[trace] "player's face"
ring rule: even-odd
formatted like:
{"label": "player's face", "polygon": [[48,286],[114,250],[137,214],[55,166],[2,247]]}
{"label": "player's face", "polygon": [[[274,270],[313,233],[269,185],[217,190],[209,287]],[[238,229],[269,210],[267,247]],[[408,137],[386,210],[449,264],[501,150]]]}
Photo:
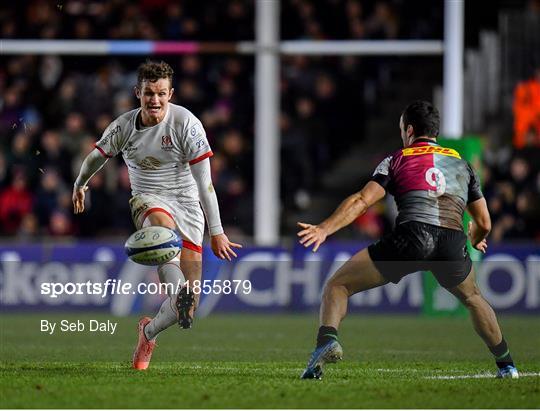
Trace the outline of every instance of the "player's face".
{"label": "player's face", "polygon": [[403,118],[401,115],[399,123],[400,132],[403,144],[405,148],[409,146],[412,143],[413,139],[413,129],[411,125],[409,125],[406,130],[403,122]]}
{"label": "player's face", "polygon": [[172,96],[174,89],[171,88],[170,80],[165,77],[154,82],[148,81],[143,81],[140,86],[135,88],[136,95],[140,102],[142,113],[142,120],[145,125],[154,125],[162,121],[166,113],[168,103]]}

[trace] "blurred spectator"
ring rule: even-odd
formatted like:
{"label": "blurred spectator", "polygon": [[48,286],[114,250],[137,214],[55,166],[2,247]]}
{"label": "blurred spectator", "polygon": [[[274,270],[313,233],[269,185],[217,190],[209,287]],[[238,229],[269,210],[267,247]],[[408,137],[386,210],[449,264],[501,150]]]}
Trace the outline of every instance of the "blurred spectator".
{"label": "blurred spectator", "polygon": [[66,116],[64,127],[60,131],[62,143],[70,153],[72,155],[77,155],[81,140],[87,135],[85,128],[85,120],[82,114],[75,112],[71,112]]}
{"label": "blurred spectator", "polygon": [[94,138],[96,139],[100,138],[103,133],[107,127],[113,120],[112,116],[108,113],[102,113],[98,115],[96,120],[93,124],[94,127],[91,132]]}
{"label": "blurred spectator", "polygon": [[112,203],[109,211],[110,215],[110,220],[112,228],[115,233],[126,233],[134,230],[134,226],[130,218],[125,217],[131,215],[131,211],[129,205],[129,201],[131,197],[131,190],[127,166],[123,164],[119,167],[118,180],[118,185],[114,191],[114,195],[112,198]]}
{"label": "blurred spectator", "polygon": [[69,113],[75,110],[77,106],[77,89],[78,85],[73,77],[66,77],[60,84],[58,93],[45,104],[43,108],[46,114],[48,120],[48,124],[52,127],[60,127]]}
{"label": "blurred spectator", "polygon": [[18,124],[22,116],[23,111],[21,94],[20,89],[12,85],[11,87],[7,88],[3,96],[2,103],[2,109],[0,112],[0,123],[1,133],[3,134],[7,132],[7,130],[11,130],[18,126]]}
{"label": "blurred spectator", "polygon": [[33,141],[32,137],[22,129],[16,133],[12,141],[11,149],[8,153],[8,169],[12,172],[20,172],[24,173],[30,185],[33,185],[38,169],[38,165],[35,153],[32,151],[33,147]]}
{"label": "blurred spectator", "polygon": [[519,149],[529,145],[540,146],[540,67],[537,67],[533,76],[529,79],[518,83],[515,89],[514,94],[513,113],[514,111],[514,146]]}
{"label": "blurred spectator", "polygon": [[337,159],[345,153],[354,136],[350,136],[350,130],[348,126],[349,119],[345,118],[346,110],[337,102],[341,101],[341,97],[338,93],[336,82],[328,73],[321,73],[316,77],[315,88],[315,99],[316,113],[317,117],[323,119],[324,131],[331,159]]}
{"label": "blurred spectator", "polygon": [[310,204],[310,193],[314,186],[314,167],[312,162],[312,158],[308,155],[299,155],[299,153],[308,153],[312,151],[308,144],[308,138],[303,128],[293,126],[288,115],[282,112],[280,119],[281,139],[281,183],[282,195],[286,208],[294,207],[298,209],[306,209]]}
{"label": "blurred spectator", "polygon": [[222,21],[227,23],[222,32],[224,36],[224,39],[230,40],[237,39],[241,39],[245,40],[254,38],[252,26],[254,18],[253,15],[253,4],[242,0],[232,0],[226,2],[226,13]]}
{"label": "blurred spectator", "polygon": [[87,39],[91,39],[94,37],[93,32],[93,28],[89,20],[85,18],[80,18],[75,21],[74,26],[74,38],[82,40]]}
{"label": "blurred spectator", "polygon": [[15,172],[12,179],[11,185],[0,192],[0,219],[1,233],[4,235],[12,235],[16,233],[20,226],[25,216],[31,212],[33,200],[32,195],[28,187],[28,183],[26,177],[23,172]]}
{"label": "blurred spectator", "polygon": [[250,165],[252,161],[251,156],[247,149],[245,140],[239,130],[235,129],[229,129],[224,134],[221,140],[221,150],[223,154],[227,159],[228,164],[231,169],[239,173],[243,173],[251,169]]}
{"label": "blurred spectator", "polygon": [[182,32],[182,25],[183,9],[180,3],[173,2],[167,5],[167,9],[165,14],[164,31],[166,38],[181,38]]}
{"label": "blurred spectator", "polygon": [[393,39],[397,38],[399,27],[399,22],[395,10],[389,2],[378,0],[375,5],[375,9],[373,15],[365,22],[365,29],[366,37],[372,39]]}
{"label": "blurred spectator", "polygon": [[510,165],[510,175],[513,188],[515,191],[520,192],[528,187],[532,184],[530,172],[530,165],[524,158],[517,156],[512,159]]}
{"label": "blurred spectator", "polygon": [[63,70],[63,64],[61,59],[57,56],[53,56],[49,55],[44,57],[40,65],[39,70],[39,77],[41,85],[45,90],[50,90],[54,88],[57,84],[61,77]]}
{"label": "blurred spectator", "polygon": [[[513,240],[529,238],[540,239],[540,217],[538,211],[540,207],[540,188],[537,183],[540,179],[540,168],[533,163],[533,157],[527,157],[527,151],[519,150],[512,154],[511,158],[505,163],[496,163],[490,168],[484,169],[483,178],[485,185],[484,191],[492,219],[492,232],[489,239],[495,243],[505,240]],[[486,155],[488,159],[492,157]]]}
{"label": "blurred spectator", "polygon": [[49,225],[51,215],[55,209],[59,207],[58,199],[61,192],[67,189],[63,183],[59,174],[56,169],[51,168],[46,170],[41,176],[40,185],[36,193],[34,208],[34,212],[36,215],[41,226],[46,227]]}
{"label": "blurred spectator", "polygon": [[79,100],[81,114],[86,118],[95,119],[101,112],[112,112],[115,101],[110,97],[121,90],[121,72],[119,68],[116,64],[110,63],[99,68],[92,78],[85,81],[80,85],[81,93]]}
{"label": "blurred spectator", "polygon": [[37,218],[32,212],[28,214],[24,215],[19,228],[16,235],[19,240],[26,241],[31,241],[40,234],[40,226],[39,222]]}
{"label": "blurred spectator", "polygon": [[[89,183],[89,189],[86,195],[85,202],[85,212],[76,216],[78,223],[78,233],[82,236],[88,237],[103,234],[110,232],[110,226],[112,222],[111,195],[107,192],[105,184],[105,173],[96,173]],[[124,216],[125,220],[130,218],[130,214]]]}
{"label": "blurred spectator", "polygon": [[[314,101],[310,98],[306,96],[301,96],[296,101],[295,109],[296,111],[295,121],[291,121],[290,127],[294,127],[296,133],[300,132],[305,134],[308,144],[306,153],[307,161],[311,163],[310,169],[315,179],[321,176],[324,169],[328,166],[330,159],[330,155],[327,142],[327,130],[325,126],[324,121],[320,116],[316,115],[315,111],[316,107]],[[309,179],[313,182],[313,179]]]}
{"label": "blurred spectator", "polygon": [[15,38],[16,28],[16,21],[11,19],[8,19],[10,20],[4,22],[1,26],[0,37],[6,39],[11,38]]}
{"label": "blurred spectator", "polygon": [[301,94],[306,94],[312,92],[313,86],[315,82],[316,72],[307,56],[296,56],[292,57],[287,57],[284,59],[283,76],[287,82]]}
{"label": "blurred spectator", "polygon": [[0,191],[4,188],[7,183],[7,164],[5,156],[3,151],[0,151]]}
{"label": "blurred spectator", "polygon": [[72,224],[71,218],[67,211],[57,209],[52,212],[50,218],[50,222],[48,226],[48,234],[54,236],[62,236],[73,235],[74,233],[73,222]]}
{"label": "blurred spectator", "polygon": [[384,227],[384,223],[382,215],[382,211],[379,207],[369,208],[366,213],[359,217],[353,222],[353,226],[356,230],[356,237],[362,240],[372,241],[378,239],[382,236]]}
{"label": "blurred spectator", "polygon": [[62,146],[62,142],[59,133],[55,130],[46,130],[41,137],[40,149],[38,152],[39,166],[41,170],[46,170],[50,168],[55,168],[59,171],[63,181],[69,181],[71,178],[71,154]]}
{"label": "blurred spectator", "polygon": [[[135,108],[134,106],[132,93],[131,94],[126,91],[121,91],[116,94],[114,101],[114,105],[113,116],[115,118]],[[105,130],[103,129],[100,134]]]}

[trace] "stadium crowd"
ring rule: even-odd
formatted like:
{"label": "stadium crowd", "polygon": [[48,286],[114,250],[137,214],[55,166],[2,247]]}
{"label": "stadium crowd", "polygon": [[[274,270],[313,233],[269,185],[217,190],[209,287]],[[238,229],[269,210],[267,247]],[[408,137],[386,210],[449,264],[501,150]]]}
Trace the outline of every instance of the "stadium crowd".
{"label": "stadium crowd", "polygon": [[[113,159],[91,180],[88,211],[78,217],[72,214],[71,193],[73,181],[82,161],[109,122],[120,114],[138,106],[131,90],[136,82],[135,69],[142,58],[31,56],[7,56],[0,68],[0,234],[28,240],[44,235],[67,236],[125,235],[133,230],[128,207],[130,192],[127,170],[120,158]],[[280,123],[282,143],[282,201],[284,210],[302,208],[309,193],[318,189],[322,174],[364,133],[363,113],[369,114],[376,102],[376,93],[370,92],[387,79],[381,74],[384,60],[362,60],[355,57],[333,58],[313,58],[295,56],[282,58],[281,83],[282,109]],[[253,39],[253,1],[243,0],[203,2],[157,0],[94,2],[71,0],[60,3],[39,0],[17,3],[0,11],[1,38],[88,39],[126,39],[230,41]],[[215,154],[212,160],[213,179],[221,206],[223,222],[228,232],[253,235],[253,58],[229,55],[164,57],[175,69],[174,102],[185,106],[201,119]],[[304,0],[282,1],[282,38],[327,39],[352,38],[380,39],[440,37],[441,24],[432,24],[443,15],[432,7],[425,7],[426,16],[414,15],[400,2],[383,1],[327,0],[317,4]],[[494,219],[493,239],[539,238],[538,219],[540,180],[535,146],[514,150],[487,150],[484,174],[486,193]],[[365,218],[367,237],[378,237],[377,211]]]}
{"label": "stadium crowd", "polygon": [[[3,7],[0,12],[2,38],[85,39],[197,40],[202,41],[234,41],[254,39],[254,0],[216,0],[205,2],[194,0],[144,0],[132,1],[126,0],[98,1],[69,0],[54,2],[42,0],[11,3],[9,8]],[[283,0],[280,5],[281,13],[281,38],[286,39],[355,39],[418,38],[441,37],[442,21],[441,5],[434,5],[428,0],[416,0],[415,8],[407,7],[402,1],[390,0],[320,0],[316,2],[309,0]]]}

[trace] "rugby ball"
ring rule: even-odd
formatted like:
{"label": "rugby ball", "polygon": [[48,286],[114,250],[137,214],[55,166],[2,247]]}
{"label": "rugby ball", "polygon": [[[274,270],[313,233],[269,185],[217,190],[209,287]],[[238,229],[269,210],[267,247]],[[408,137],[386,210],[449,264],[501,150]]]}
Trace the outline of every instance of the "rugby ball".
{"label": "rugby ball", "polygon": [[153,266],[162,264],[168,262],[180,252],[182,245],[182,240],[176,232],[168,228],[160,226],[148,226],[135,232],[129,237],[125,243],[125,251],[128,257],[135,262],[144,265]]}

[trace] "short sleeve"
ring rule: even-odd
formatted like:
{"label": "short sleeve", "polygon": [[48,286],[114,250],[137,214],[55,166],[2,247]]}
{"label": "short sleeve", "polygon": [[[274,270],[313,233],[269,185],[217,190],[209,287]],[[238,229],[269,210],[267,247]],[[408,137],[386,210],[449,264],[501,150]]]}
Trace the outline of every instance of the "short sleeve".
{"label": "short sleeve", "polygon": [[377,166],[371,178],[371,180],[376,182],[384,188],[387,189],[391,179],[390,174],[390,168],[392,156],[388,156]]}
{"label": "short sleeve", "polygon": [[483,197],[482,191],[481,190],[480,181],[477,174],[469,163],[467,163],[468,170],[470,179],[469,179],[467,204],[475,201]]}
{"label": "short sleeve", "polygon": [[189,163],[191,165],[195,164],[213,155],[207,139],[205,131],[200,121],[195,116],[191,115],[188,120],[183,137],[183,146],[186,159]]}
{"label": "short sleeve", "polygon": [[99,151],[104,157],[108,158],[116,156],[121,150],[121,138],[122,130],[120,126],[117,121],[114,121],[106,128],[100,140],[95,144],[95,148],[99,150]]}

